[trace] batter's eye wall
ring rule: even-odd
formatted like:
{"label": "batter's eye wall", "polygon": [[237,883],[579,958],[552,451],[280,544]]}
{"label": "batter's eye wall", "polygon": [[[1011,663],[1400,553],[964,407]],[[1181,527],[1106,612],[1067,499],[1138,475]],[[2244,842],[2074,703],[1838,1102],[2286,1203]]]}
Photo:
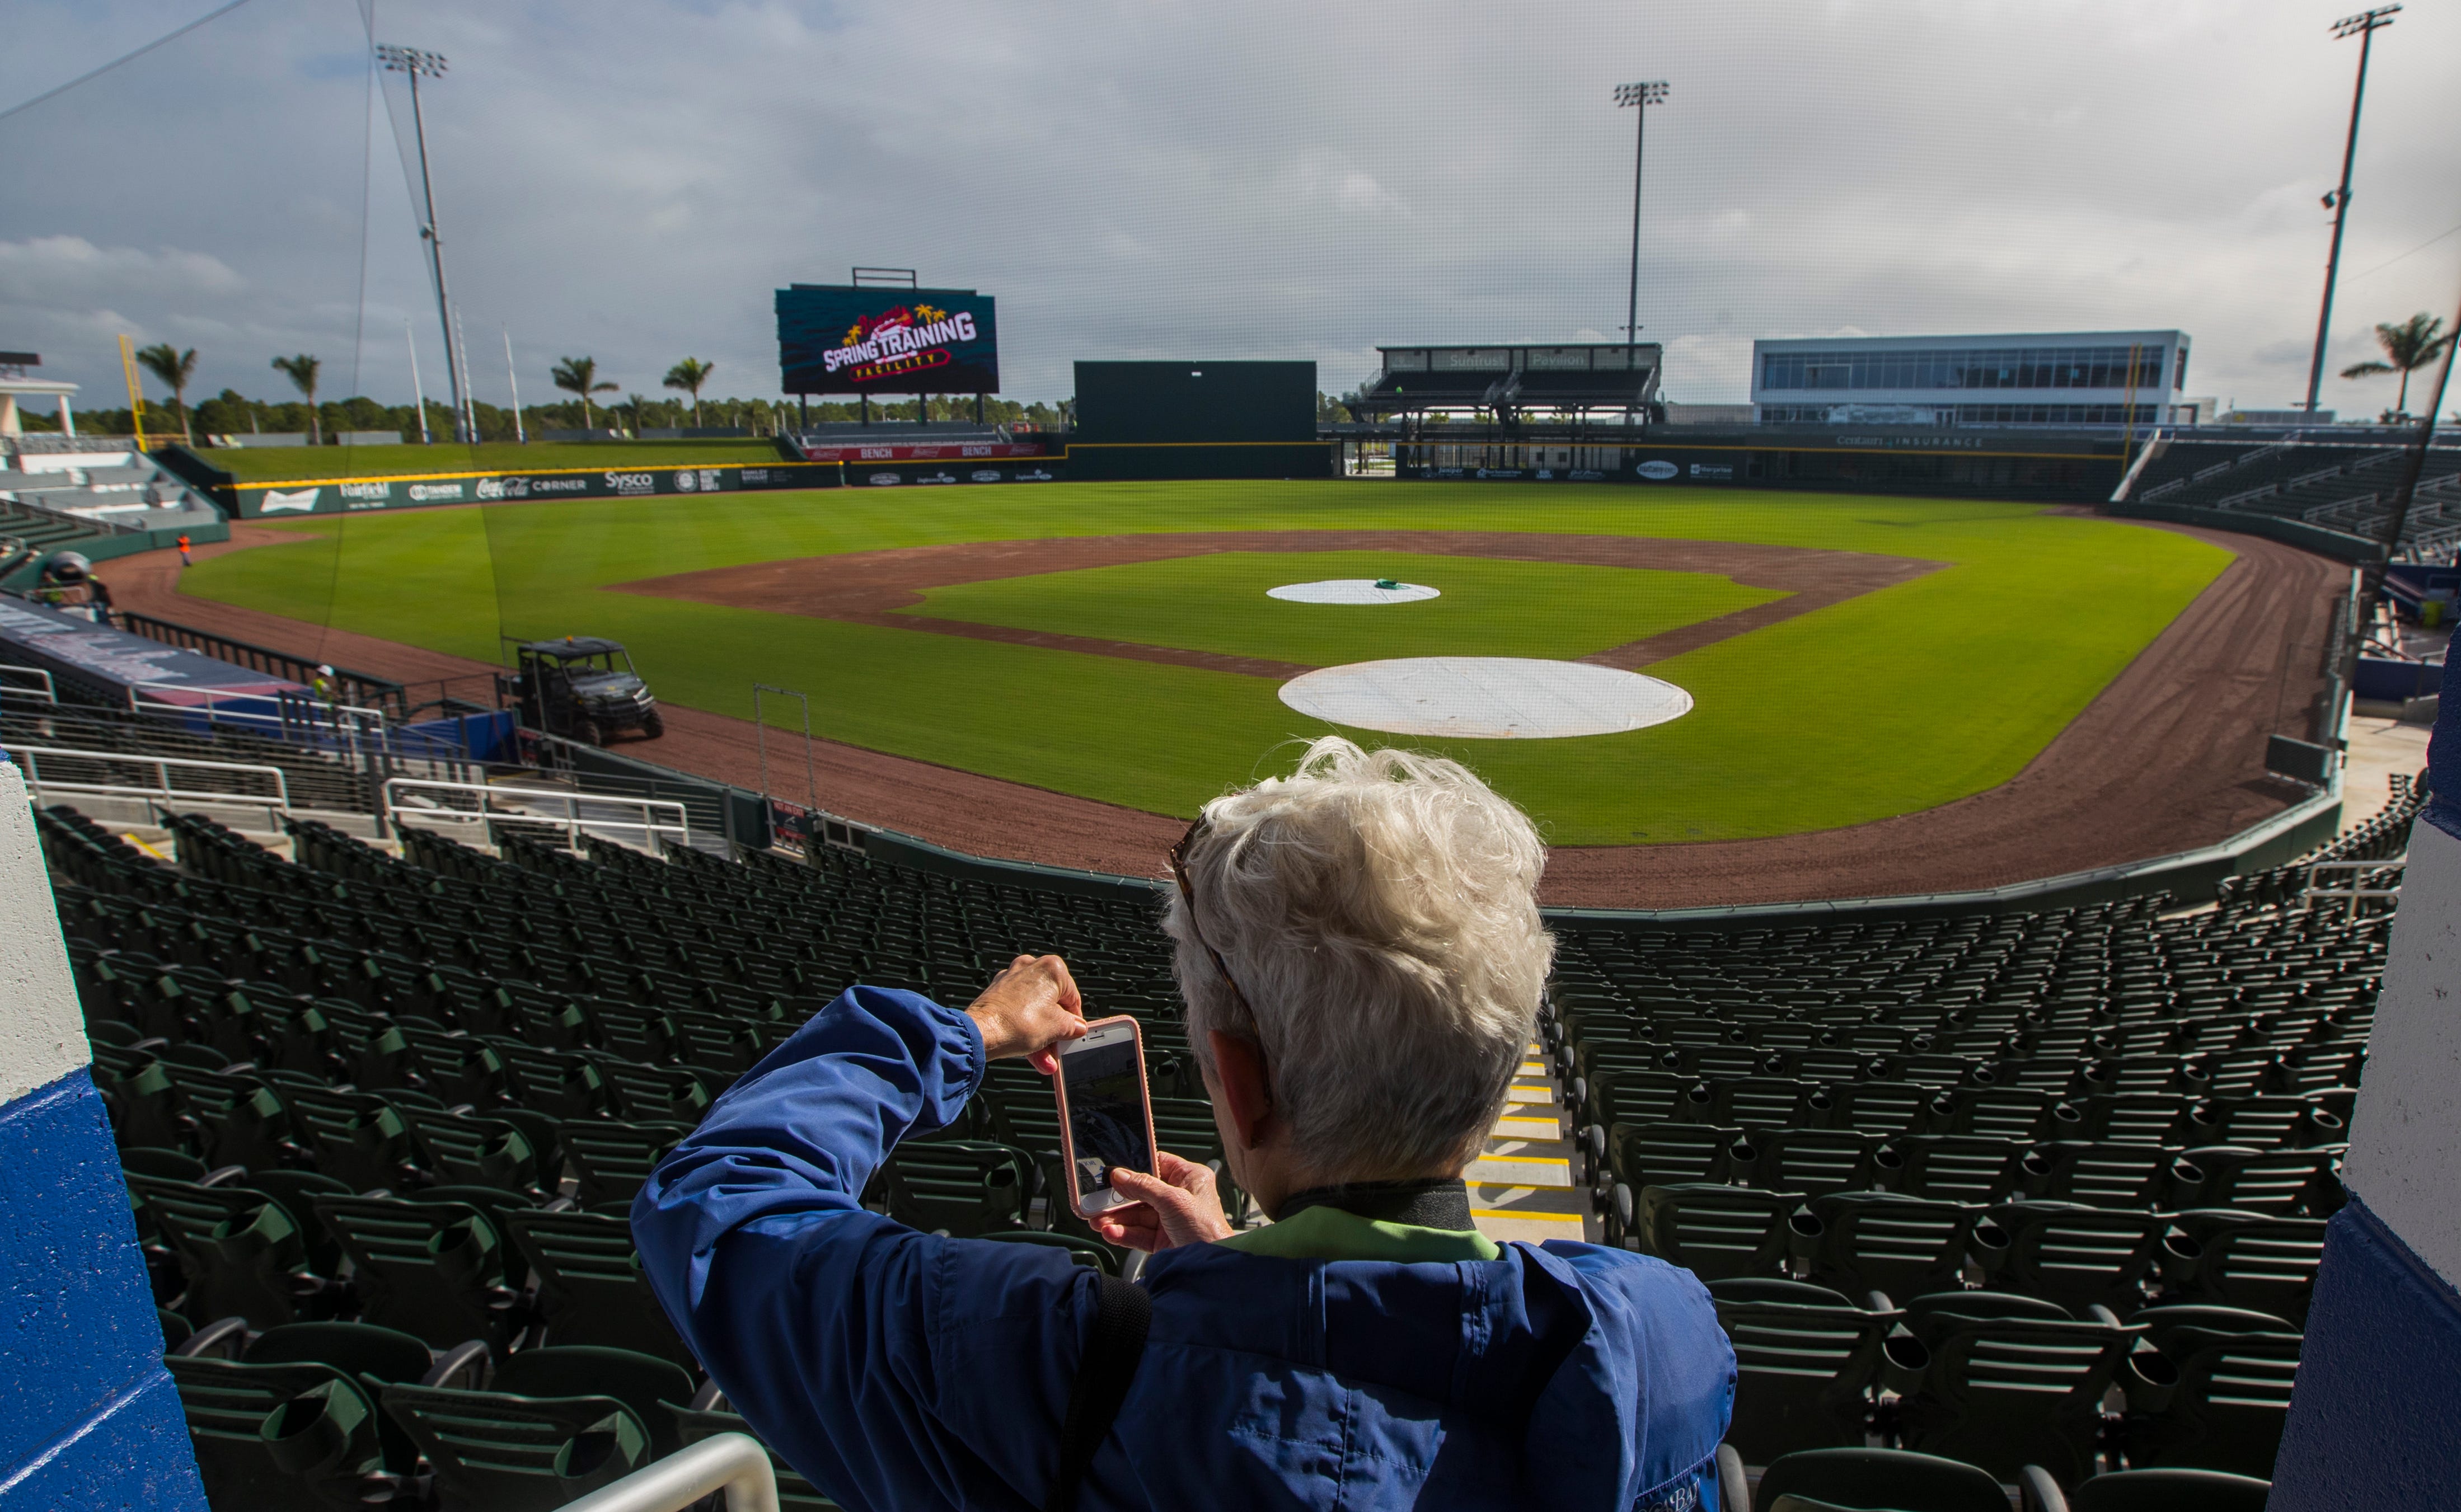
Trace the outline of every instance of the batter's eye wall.
{"label": "batter's eye wall", "polygon": [[1207,442],[1314,442],[1316,367],[1313,361],[1080,361],[1075,364],[1078,440],[1094,443],[1143,444]]}
{"label": "batter's eye wall", "polygon": [[1331,472],[1331,448],[1316,439],[1316,367],[1312,361],[1176,361],[1079,362],[1075,364],[1077,422],[1068,456],[1069,476],[1076,479],[1321,477]]}

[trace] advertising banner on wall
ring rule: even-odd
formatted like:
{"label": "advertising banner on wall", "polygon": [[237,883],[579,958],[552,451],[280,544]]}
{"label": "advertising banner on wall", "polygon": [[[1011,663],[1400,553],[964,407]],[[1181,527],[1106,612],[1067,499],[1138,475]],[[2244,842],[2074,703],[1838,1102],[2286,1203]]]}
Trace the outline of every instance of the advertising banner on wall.
{"label": "advertising banner on wall", "polygon": [[931,486],[1053,481],[1060,478],[1059,463],[1049,458],[1018,461],[933,462],[847,463],[844,482],[848,487]]}
{"label": "advertising banner on wall", "polygon": [[798,284],[775,292],[783,393],[802,395],[991,394],[999,391],[995,300],[971,289],[890,288]]}
{"label": "advertising banner on wall", "polygon": [[2120,477],[2122,440],[2004,433],[1949,433],[1807,435],[1784,432],[1721,437],[1679,430],[1671,437],[1636,443],[1594,444],[1504,441],[1470,443],[1452,440],[1401,443],[1395,449],[1397,477],[1420,479],[1591,483],[1616,482],[1650,488],[1756,487],[2047,499],[2082,502],[2105,500]]}
{"label": "advertising banner on wall", "polygon": [[604,498],[677,496],[839,486],[842,469],[831,463],[781,463],[753,466],[624,468],[510,474],[441,475],[297,483],[240,484],[233,487],[241,519],[276,518],[289,514],[330,514],[457,504]]}

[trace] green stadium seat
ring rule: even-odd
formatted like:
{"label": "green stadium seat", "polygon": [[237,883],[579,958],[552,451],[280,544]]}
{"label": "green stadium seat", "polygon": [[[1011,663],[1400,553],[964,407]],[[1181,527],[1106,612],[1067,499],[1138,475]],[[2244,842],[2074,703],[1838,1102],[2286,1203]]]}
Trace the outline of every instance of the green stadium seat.
{"label": "green stadium seat", "polygon": [[307,1231],[281,1203],[267,1194],[235,1185],[207,1185],[130,1175],[127,1183],[142,1216],[177,1267],[182,1283],[181,1311],[191,1317],[245,1317],[251,1328],[268,1329],[311,1317],[332,1302],[325,1280],[310,1269]]}
{"label": "green stadium seat", "polygon": [[1827,1289],[1783,1280],[1766,1284],[1757,1279],[1710,1282],[1711,1298],[1735,1352],[1738,1371],[1733,1415],[1725,1439],[1746,1461],[1762,1465],[1803,1449],[1862,1446],[1879,1386],[1903,1391],[1927,1363],[1927,1352],[1900,1327],[1900,1313],[1864,1310]]}
{"label": "green stadium seat", "polygon": [[457,1202],[417,1203],[396,1199],[329,1197],[315,1203],[316,1211],[352,1263],[363,1319],[413,1335],[440,1350],[475,1338],[501,1352],[529,1322],[506,1267],[514,1252],[496,1223],[476,1206]]}
{"label": "green stadium seat", "polygon": [[[1626,1232],[1625,1246],[1692,1271],[1704,1282],[1744,1276],[1784,1277],[1796,1254],[1808,1255],[1818,1232],[1801,1195],[1710,1183],[1677,1183],[1641,1187],[1635,1214],[1616,1213],[1616,1225]],[[1618,1185],[1618,1199],[1631,1188]]]}
{"label": "green stadium seat", "polygon": [[614,1347],[655,1356],[694,1370],[697,1366],[640,1272],[628,1219],[616,1215],[570,1211],[526,1210],[504,1214],[504,1223],[537,1278],[546,1342],[551,1346],[588,1345]]}
{"label": "green stadium seat", "polygon": [[1927,1454],[1878,1448],[1842,1447],[1796,1452],[1769,1463],[1754,1490],[1754,1512],[2008,1512],[2009,1500],[1993,1475],[1973,1465]]}
{"label": "green stadium seat", "polygon": [[2063,1485],[2074,1485],[2094,1473],[2102,1426],[2103,1396],[2117,1381],[2133,1395],[2170,1385],[2170,1372],[2157,1353],[2142,1374],[2129,1357],[2136,1336],[2108,1321],[2077,1322],[2033,1317],[1969,1315],[1949,1304],[1925,1314],[1909,1310],[1907,1324],[1931,1355],[1921,1379],[1898,1403],[1897,1431],[1904,1447],[1977,1464],[2000,1480],[2014,1481],[2025,1464],[2042,1465]]}
{"label": "green stadium seat", "polygon": [[594,1208],[612,1203],[629,1203],[649,1178],[660,1159],[692,1131],[690,1125],[677,1122],[631,1122],[603,1119],[573,1119],[556,1125],[566,1157],[579,1179],[575,1199],[582,1207]]}
{"label": "green stadium seat", "polygon": [[964,1238],[1025,1225],[1036,1178],[1032,1156],[1003,1144],[977,1141],[945,1140],[904,1144],[893,1153],[885,1168],[888,1214],[910,1227]]}
{"label": "green stadium seat", "polygon": [[2178,1307],[2143,1310],[2130,1319],[2176,1371],[2177,1383],[2164,1401],[2129,1414],[2123,1429],[2130,1467],[2192,1468],[2262,1479],[2271,1476],[2285,1424],[2302,1339],[2286,1325],[2223,1308]]}
{"label": "green stadium seat", "polygon": [[1946,1289],[1959,1284],[1974,1226],[1983,1210],[1977,1205],[1875,1192],[1841,1192],[1812,1199],[1808,1206],[1822,1226],[1808,1267],[1810,1280],[1856,1297],[1873,1290],[1905,1296]]}

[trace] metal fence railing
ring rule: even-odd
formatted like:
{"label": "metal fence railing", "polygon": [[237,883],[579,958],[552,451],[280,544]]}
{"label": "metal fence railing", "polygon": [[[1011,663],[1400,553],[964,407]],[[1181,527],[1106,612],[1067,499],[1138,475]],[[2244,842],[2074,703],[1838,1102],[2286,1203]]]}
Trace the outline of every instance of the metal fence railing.
{"label": "metal fence railing", "polygon": [[[2366,900],[2384,900],[2397,906],[2407,857],[2385,860],[2322,861],[2309,863],[2300,900],[2300,910],[2311,911],[2320,904],[2343,908],[2345,918],[2358,918]],[[2336,884],[2324,879],[2347,877],[2347,884]]]}
{"label": "metal fence railing", "polygon": [[[311,688],[318,678],[319,662],[190,626],[127,610],[114,611],[114,626],[125,631]],[[397,720],[406,714],[408,706],[403,684],[337,666],[332,680],[337,702],[382,711]]]}
{"label": "metal fence railing", "polygon": [[[44,669],[0,664],[0,696],[14,696],[51,704],[58,704],[57,688],[52,673]],[[39,679],[38,686],[10,679]]]}
{"label": "metal fence railing", "polygon": [[[0,742],[23,772],[27,785],[40,802],[50,794],[152,800],[167,805],[182,802],[266,808],[270,825],[291,810],[286,775],[274,766]],[[236,791],[228,787],[182,786],[174,780],[175,774],[219,774],[226,780],[270,785],[270,792]],[[113,774],[125,769],[151,770],[155,780],[124,780]],[[42,771],[45,757],[54,764],[50,776]]]}
{"label": "metal fence railing", "polygon": [[712,1494],[723,1491],[727,1512],[780,1512],[776,1476],[765,1448],[746,1434],[722,1432],[692,1444],[606,1486],[565,1504],[559,1512],[679,1512]]}
{"label": "metal fence railing", "polygon": [[640,847],[659,854],[668,843],[691,845],[692,832],[685,804],[673,800],[533,787],[396,777],[383,782],[380,792],[379,824],[475,831],[491,845],[499,829],[562,831],[567,848],[579,852],[585,833],[637,837]]}

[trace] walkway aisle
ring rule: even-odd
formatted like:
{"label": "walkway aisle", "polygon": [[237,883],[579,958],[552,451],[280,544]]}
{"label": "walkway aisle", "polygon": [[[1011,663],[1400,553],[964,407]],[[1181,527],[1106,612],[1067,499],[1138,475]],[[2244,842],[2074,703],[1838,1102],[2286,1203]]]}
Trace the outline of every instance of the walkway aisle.
{"label": "walkway aisle", "polygon": [[1585,1190],[1575,1185],[1573,1156],[1558,1086],[1540,1046],[1529,1046],[1509,1095],[1510,1102],[1492,1129],[1484,1153],[1467,1170],[1473,1217],[1481,1232],[1497,1241],[1597,1240],[1599,1231]]}

